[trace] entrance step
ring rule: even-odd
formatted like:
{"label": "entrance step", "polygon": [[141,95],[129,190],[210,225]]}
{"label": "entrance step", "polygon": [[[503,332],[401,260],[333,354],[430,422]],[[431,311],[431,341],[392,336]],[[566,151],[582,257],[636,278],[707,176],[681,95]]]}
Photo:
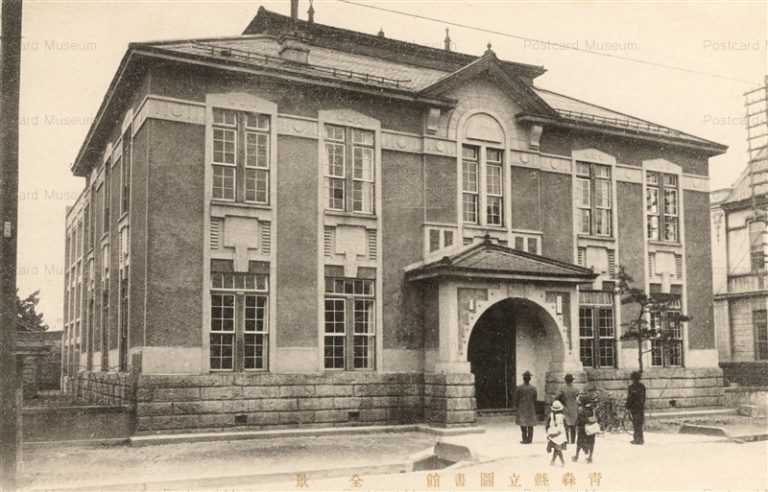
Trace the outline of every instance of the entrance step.
{"label": "entrance step", "polygon": [[509,408],[487,408],[485,409],[478,409],[477,412],[478,417],[508,416],[512,416],[516,415],[516,410]]}

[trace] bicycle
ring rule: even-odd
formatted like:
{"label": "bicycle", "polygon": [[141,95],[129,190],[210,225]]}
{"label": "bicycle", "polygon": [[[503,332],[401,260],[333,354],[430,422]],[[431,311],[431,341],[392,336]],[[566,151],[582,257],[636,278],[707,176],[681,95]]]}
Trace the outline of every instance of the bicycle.
{"label": "bicycle", "polygon": [[629,433],[633,432],[632,417],[631,413],[625,406],[625,401],[613,397],[605,391],[599,389],[595,389],[586,393],[584,397],[594,402],[594,406],[595,416],[603,432],[622,432]]}

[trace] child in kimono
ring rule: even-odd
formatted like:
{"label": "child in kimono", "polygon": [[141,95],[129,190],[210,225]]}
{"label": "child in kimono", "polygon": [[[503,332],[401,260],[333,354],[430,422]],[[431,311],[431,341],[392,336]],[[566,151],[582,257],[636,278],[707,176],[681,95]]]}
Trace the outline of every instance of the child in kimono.
{"label": "child in kimono", "polygon": [[548,443],[547,447],[548,453],[551,449],[552,455],[550,465],[554,465],[557,458],[561,461],[561,467],[565,465],[562,451],[566,449],[567,440],[564,415],[563,414],[564,406],[560,401],[556,400],[552,403],[551,412],[546,425],[546,430]]}

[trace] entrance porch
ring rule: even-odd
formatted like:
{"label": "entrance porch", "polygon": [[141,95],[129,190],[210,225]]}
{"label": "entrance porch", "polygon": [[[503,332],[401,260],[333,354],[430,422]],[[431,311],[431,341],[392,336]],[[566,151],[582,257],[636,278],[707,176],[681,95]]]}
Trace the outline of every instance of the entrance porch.
{"label": "entrance porch", "polygon": [[578,348],[578,329],[577,284],[592,282],[596,275],[590,270],[542,256],[511,249],[487,240],[434,263],[418,266],[408,272],[408,281],[421,282],[427,297],[425,319],[435,321],[437,326],[428,330],[425,382],[432,381],[425,389],[425,416],[430,423],[437,425],[463,425],[475,423],[477,409],[514,408],[514,388],[521,383],[523,371],[533,373],[532,383],[538,388],[538,401],[548,402],[557,390],[564,374],[569,371],[579,380],[585,380]]}

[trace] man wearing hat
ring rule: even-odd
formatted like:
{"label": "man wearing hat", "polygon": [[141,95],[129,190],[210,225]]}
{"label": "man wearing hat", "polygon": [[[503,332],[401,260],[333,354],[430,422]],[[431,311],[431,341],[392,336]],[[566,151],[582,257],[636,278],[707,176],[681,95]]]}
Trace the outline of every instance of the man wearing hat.
{"label": "man wearing hat", "polygon": [[625,406],[630,411],[632,419],[634,434],[631,444],[641,445],[644,444],[643,426],[644,424],[644,413],[646,398],[646,387],[640,382],[641,374],[639,371],[633,371],[630,376],[632,383],[628,388],[628,392]]}
{"label": "man wearing hat", "polygon": [[578,414],[578,404],[577,399],[580,392],[573,384],[574,378],[572,374],[565,374],[565,386],[559,394],[557,400],[563,403],[564,407],[564,415],[567,434],[568,442],[572,444],[576,443],[576,426]]}
{"label": "man wearing hat", "polygon": [[530,384],[531,374],[527,369],[523,374],[523,383],[516,388],[515,398],[517,405],[517,423],[520,427],[522,436],[521,444],[528,444],[532,443],[533,435],[533,430],[537,420],[535,404],[537,399],[537,391],[535,386]]}

